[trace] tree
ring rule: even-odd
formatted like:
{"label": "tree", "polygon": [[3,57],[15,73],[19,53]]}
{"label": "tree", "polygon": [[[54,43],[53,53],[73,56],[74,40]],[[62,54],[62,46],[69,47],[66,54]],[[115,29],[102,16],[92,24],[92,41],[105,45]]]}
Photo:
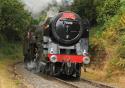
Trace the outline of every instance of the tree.
{"label": "tree", "polygon": [[97,16],[97,20],[99,24],[103,24],[108,20],[112,18],[110,17],[113,17],[118,11],[120,7],[120,0],[103,0],[103,2],[100,2],[98,6],[97,5],[96,10],[98,15]]}
{"label": "tree", "polygon": [[12,40],[16,40],[21,39],[21,37],[22,33],[23,33],[30,23],[31,19],[30,15],[27,13],[28,12],[24,10],[24,7],[22,3],[17,0],[0,0],[0,34],[1,34],[5,37],[7,38],[5,39]]}
{"label": "tree", "polygon": [[86,18],[89,20],[92,25],[96,23],[96,3],[95,5],[94,0],[75,0],[73,6],[72,4],[71,10],[75,12],[80,15],[83,19]]}
{"label": "tree", "polygon": [[73,6],[72,5],[71,10],[77,13],[78,14],[83,18],[86,17],[84,18],[88,18],[91,24],[94,25],[97,23],[100,24],[104,24],[104,22],[105,22],[109,19],[116,14],[119,9],[120,5],[120,0],[75,0]]}

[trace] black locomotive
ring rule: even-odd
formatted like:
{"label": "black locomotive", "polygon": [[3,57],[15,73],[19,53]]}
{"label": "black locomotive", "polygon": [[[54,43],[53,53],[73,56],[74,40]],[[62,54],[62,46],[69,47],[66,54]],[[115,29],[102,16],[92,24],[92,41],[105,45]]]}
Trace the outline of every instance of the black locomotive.
{"label": "black locomotive", "polygon": [[34,26],[26,33],[24,41],[24,62],[27,69],[34,71],[41,71],[51,75],[59,75],[63,74],[69,76],[74,76],[79,79],[81,71],[81,66],[84,64],[89,64],[90,60],[89,56],[87,55],[88,51],[88,27],[88,21],[82,20],[80,16],[73,12],[67,11],[64,12],[61,12],[56,16],[52,18],[50,18],[41,26]]}

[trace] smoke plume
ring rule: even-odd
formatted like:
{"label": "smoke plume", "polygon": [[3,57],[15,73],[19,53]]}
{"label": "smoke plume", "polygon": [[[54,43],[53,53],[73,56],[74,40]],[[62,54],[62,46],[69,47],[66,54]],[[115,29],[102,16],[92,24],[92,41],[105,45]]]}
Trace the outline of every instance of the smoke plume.
{"label": "smoke plume", "polygon": [[38,17],[41,13],[42,11],[47,10],[50,6],[54,6],[51,8],[50,8],[47,14],[51,16],[54,15],[56,14],[54,13],[56,13],[58,9],[57,6],[59,6],[63,5],[62,2],[62,0],[21,0],[22,2],[25,6],[24,8],[30,12],[33,17]]}

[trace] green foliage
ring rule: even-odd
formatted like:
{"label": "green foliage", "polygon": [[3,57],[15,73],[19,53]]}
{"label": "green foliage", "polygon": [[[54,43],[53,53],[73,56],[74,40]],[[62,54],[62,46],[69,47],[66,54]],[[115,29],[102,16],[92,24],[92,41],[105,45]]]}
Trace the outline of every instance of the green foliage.
{"label": "green foliage", "polygon": [[108,77],[110,77],[114,74],[115,75],[121,72],[125,71],[125,59],[119,58],[113,58],[108,61],[109,65],[108,63],[108,68],[106,70],[107,74],[105,75]]}
{"label": "green foliage", "polygon": [[125,46],[125,35],[124,35],[120,37],[119,40],[123,46],[124,44]]}
{"label": "green foliage", "polygon": [[125,60],[125,46],[123,46],[121,45],[117,50],[117,52],[120,58],[124,58]]}
{"label": "green foliage", "polygon": [[22,48],[20,43],[13,43],[5,42],[2,44],[0,44],[0,59],[5,58],[11,58],[9,59],[13,58],[11,59],[21,58],[22,57],[22,53],[20,52],[22,52]]}
{"label": "green foliage", "polygon": [[104,22],[105,22],[116,14],[119,9],[120,5],[120,0],[100,0],[102,1],[98,0],[75,0],[75,2],[73,6],[71,8],[72,11],[74,11],[79,14],[82,18],[87,17],[91,23],[92,24],[96,24],[97,21],[98,23],[99,24],[104,24]]}
{"label": "green foliage", "polygon": [[[103,0],[102,2],[100,1],[97,6],[96,8],[97,14],[97,19],[98,25],[92,28],[90,35],[90,43],[92,47],[102,47],[105,51],[106,54],[105,57],[96,68],[98,68],[102,66],[103,65],[105,70],[107,74],[106,75],[107,77],[111,77],[114,74],[120,73],[124,71],[125,71],[125,9],[125,0]],[[102,51],[96,52],[98,51],[91,51],[93,52],[95,56],[94,59],[98,59],[98,55],[102,55],[103,52]],[[101,63],[105,63],[105,64],[101,64]]]}
{"label": "green foliage", "polygon": [[[17,0],[0,0],[0,14],[1,12],[0,17],[0,33],[5,36],[8,40],[18,40],[20,37],[21,39],[21,34],[23,33],[30,23],[31,19],[29,14],[28,14],[26,10],[25,12],[23,5]],[[15,39],[16,37],[17,39]]]}
{"label": "green foliage", "polygon": [[116,70],[115,65],[118,61],[118,59],[113,58],[111,59],[110,59],[106,62],[108,62],[106,70],[106,78],[110,78],[113,74],[114,71]]}
{"label": "green foliage", "polygon": [[125,59],[119,59],[119,60],[116,64],[117,68],[120,70],[125,71]]}
{"label": "green foliage", "polygon": [[96,7],[95,9],[96,6],[94,2],[94,0],[75,0],[74,4],[71,8],[71,10],[75,12],[81,16],[83,18],[88,18],[90,22],[91,21],[95,21],[96,19]]}
{"label": "green foliage", "polygon": [[113,17],[118,11],[120,7],[120,0],[102,0],[103,3],[100,3],[96,8],[98,16],[97,14],[97,20],[99,24],[102,23],[100,24],[105,24],[103,23],[110,19],[112,18],[110,17]]}
{"label": "green foliage", "polygon": [[121,5],[120,9],[123,13],[125,10],[125,0],[119,0],[121,1]]}
{"label": "green foliage", "polygon": [[[125,28],[122,28],[118,30],[118,34],[120,35],[119,39],[118,39],[121,44],[121,46],[123,46],[124,48],[125,42]],[[121,47],[121,49],[122,49],[122,48]]]}

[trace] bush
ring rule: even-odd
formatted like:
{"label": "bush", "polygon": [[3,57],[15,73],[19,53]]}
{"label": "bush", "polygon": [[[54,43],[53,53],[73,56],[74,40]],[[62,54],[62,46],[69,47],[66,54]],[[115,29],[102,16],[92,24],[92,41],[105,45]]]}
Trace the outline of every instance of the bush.
{"label": "bush", "polygon": [[[30,19],[30,15],[27,13],[28,12],[24,10],[24,6],[17,0],[10,0],[12,1],[8,0],[0,0],[0,14],[1,12],[0,17],[0,34],[4,35],[9,41],[14,40],[15,40],[14,37],[17,38],[21,38],[22,34],[27,28],[30,23],[31,17]],[[13,36],[12,34],[13,32]],[[11,37],[10,35],[11,33]],[[11,38],[12,37],[14,38]]]}
{"label": "bush", "polygon": [[125,60],[125,46],[120,46],[117,51],[118,54],[120,58],[124,58]]}
{"label": "bush", "polygon": [[86,18],[90,21],[91,25],[97,24],[96,23],[96,4],[93,2],[96,0],[74,0],[74,3],[72,7],[71,6],[71,10],[75,12],[80,15],[80,17],[84,18],[82,19]]}
{"label": "bush", "polygon": [[116,67],[121,71],[125,71],[125,59],[118,59],[120,60],[116,63]]}
{"label": "bush", "polygon": [[119,12],[120,4],[120,0],[103,0],[103,4],[102,2],[101,4],[97,6],[97,12],[98,16],[97,14],[97,20],[99,24],[103,24],[107,21],[111,19],[111,17],[112,17],[117,14],[118,10]]}
{"label": "bush", "polygon": [[19,58],[22,57],[22,48],[20,43],[15,43],[3,42],[5,43],[1,44],[2,47],[0,49],[0,59],[5,58],[11,58],[9,59],[13,58],[11,59],[16,59],[18,56]]}

